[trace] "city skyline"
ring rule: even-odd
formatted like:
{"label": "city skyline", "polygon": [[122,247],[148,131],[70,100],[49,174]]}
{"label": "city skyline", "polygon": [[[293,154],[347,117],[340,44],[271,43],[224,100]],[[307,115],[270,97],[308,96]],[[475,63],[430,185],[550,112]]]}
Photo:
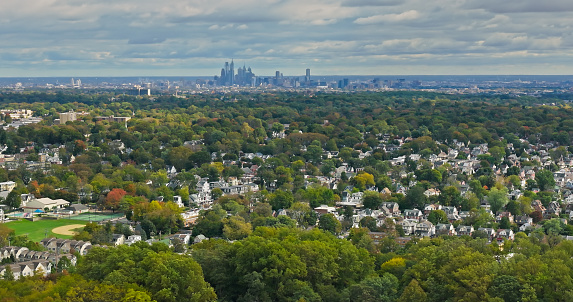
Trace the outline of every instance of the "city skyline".
{"label": "city skyline", "polygon": [[460,75],[573,74],[573,56],[569,51],[573,45],[573,37],[570,32],[573,22],[569,17],[573,4],[557,0],[548,0],[541,3],[530,0],[510,0],[500,3],[489,0],[439,0],[435,1],[409,0],[317,0],[313,1],[291,0],[259,0],[206,2],[197,0],[155,2],[147,0],[102,1],[85,3],[74,0],[51,1],[43,0],[7,0],[0,12],[0,37],[4,43],[0,50],[0,77],[77,76],[209,76],[228,58],[234,58],[237,66],[250,65],[258,74],[271,75],[278,69],[285,75],[304,75],[305,68],[311,68],[318,75]]}

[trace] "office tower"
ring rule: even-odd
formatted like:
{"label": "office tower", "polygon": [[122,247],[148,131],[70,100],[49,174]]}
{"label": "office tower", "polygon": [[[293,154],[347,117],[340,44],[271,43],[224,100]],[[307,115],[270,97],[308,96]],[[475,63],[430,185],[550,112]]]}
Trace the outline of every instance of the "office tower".
{"label": "office tower", "polygon": [[234,63],[232,59],[230,66],[228,78],[228,81],[229,85],[233,85],[234,83],[234,75],[235,77],[234,70]]}
{"label": "office tower", "polygon": [[310,68],[307,68],[306,71],[305,82],[310,82]]}

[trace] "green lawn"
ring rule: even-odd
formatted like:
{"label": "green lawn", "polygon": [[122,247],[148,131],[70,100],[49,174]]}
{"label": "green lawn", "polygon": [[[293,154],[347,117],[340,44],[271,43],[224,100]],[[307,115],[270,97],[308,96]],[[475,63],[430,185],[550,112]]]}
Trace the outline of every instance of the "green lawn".
{"label": "green lawn", "polygon": [[26,220],[22,220],[11,222],[6,223],[5,226],[15,231],[16,235],[28,235],[28,239],[35,241],[39,241],[45,238],[47,232],[47,237],[54,237],[68,239],[72,238],[72,236],[69,236],[52,233],[51,230],[54,228],[62,226],[76,224],[80,224],[84,225],[88,222],[79,220],[59,219],[61,220],[42,220],[33,222]]}

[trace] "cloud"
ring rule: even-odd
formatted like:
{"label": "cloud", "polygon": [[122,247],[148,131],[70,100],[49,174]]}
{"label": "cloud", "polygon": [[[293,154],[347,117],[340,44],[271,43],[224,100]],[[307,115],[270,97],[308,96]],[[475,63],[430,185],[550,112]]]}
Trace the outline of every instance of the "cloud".
{"label": "cloud", "polygon": [[156,44],[164,42],[166,40],[165,38],[155,37],[141,37],[139,38],[132,38],[128,40],[128,44]]}
{"label": "cloud", "polygon": [[536,13],[559,12],[569,12],[573,11],[573,2],[569,1],[555,0],[546,0],[542,1],[528,0],[506,0],[502,1],[492,0],[473,0],[467,2],[467,7],[483,9],[495,13]]}
{"label": "cloud", "polygon": [[225,60],[246,61],[257,74],[273,74],[276,69],[288,73],[302,74],[307,67],[320,74],[337,73],[406,72],[427,72],[429,66],[440,72],[461,72],[469,64],[473,71],[501,70],[496,64],[520,71],[519,63],[527,62],[529,73],[540,73],[544,71],[573,69],[562,61],[572,59],[568,51],[573,45],[573,21],[570,17],[573,2],[558,0],[535,1],[525,0],[494,1],[490,0],[290,0],[182,0],[164,0],[160,2],[149,0],[102,0],[96,1],[74,0],[4,0],[0,12],[0,76],[48,74],[53,71],[61,75],[83,73],[97,75],[133,75],[144,71],[148,74],[211,75],[217,74]]}
{"label": "cloud", "polygon": [[351,7],[376,6],[395,6],[400,4],[404,2],[400,0],[345,0],[343,1],[342,2],[342,6]]}
{"label": "cloud", "polygon": [[410,10],[405,12],[397,14],[390,14],[370,16],[370,17],[359,18],[354,21],[357,24],[365,25],[366,24],[375,24],[389,22],[387,23],[398,22],[402,22],[406,21],[415,20],[419,18],[421,14],[415,10]]}

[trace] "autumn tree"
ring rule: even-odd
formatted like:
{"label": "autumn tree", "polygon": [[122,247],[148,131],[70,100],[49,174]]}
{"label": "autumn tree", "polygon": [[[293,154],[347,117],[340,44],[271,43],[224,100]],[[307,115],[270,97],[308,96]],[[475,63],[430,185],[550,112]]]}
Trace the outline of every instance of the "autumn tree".
{"label": "autumn tree", "polygon": [[119,188],[113,188],[107,195],[104,203],[104,207],[108,209],[116,210],[119,209],[121,200],[128,193],[124,190]]}

